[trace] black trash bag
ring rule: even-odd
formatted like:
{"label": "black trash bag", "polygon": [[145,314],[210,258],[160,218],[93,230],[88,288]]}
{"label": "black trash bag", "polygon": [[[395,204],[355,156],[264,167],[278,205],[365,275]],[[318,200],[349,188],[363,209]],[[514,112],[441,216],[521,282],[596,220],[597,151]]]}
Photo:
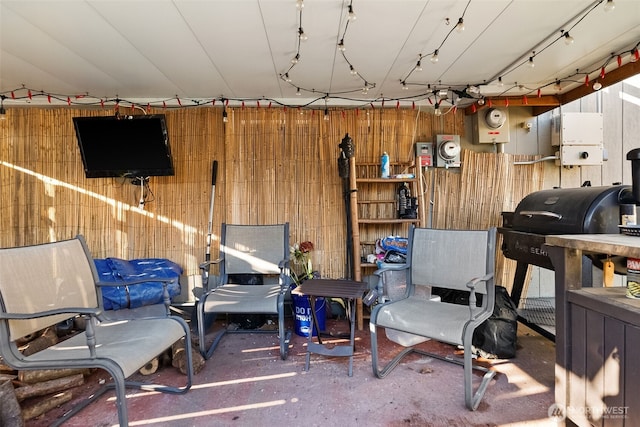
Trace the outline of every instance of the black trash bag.
{"label": "black trash bag", "polygon": [[481,356],[487,358],[509,359],[516,356],[517,338],[517,308],[515,304],[511,299],[506,289],[501,286],[495,286],[496,298],[493,315],[475,329],[472,341],[473,346],[480,351]]}

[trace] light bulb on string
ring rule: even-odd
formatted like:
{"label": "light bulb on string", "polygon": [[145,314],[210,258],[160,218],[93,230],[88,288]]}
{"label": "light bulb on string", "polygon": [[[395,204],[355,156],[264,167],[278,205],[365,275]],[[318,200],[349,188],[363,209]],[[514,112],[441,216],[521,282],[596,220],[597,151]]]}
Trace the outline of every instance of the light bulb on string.
{"label": "light bulb on string", "polygon": [[607,1],[604,7],[604,10],[608,12],[609,11],[611,11],[615,9],[615,4],[613,0],[607,0]]}
{"label": "light bulb on string", "polygon": [[402,88],[403,90],[407,90],[409,89],[405,81],[402,81]]}
{"label": "light bulb on string", "polygon": [[502,82],[502,77],[498,77],[498,87],[503,87],[504,85],[503,80]]}
{"label": "light bulb on string", "polygon": [[437,116],[441,116],[442,112],[440,109],[440,103],[436,102],[434,106],[434,115]]}
{"label": "light bulb on string", "polygon": [[354,65],[350,65],[350,74],[353,76],[357,77],[358,73],[357,72],[353,66]]}
{"label": "light bulb on string", "polygon": [[417,71],[422,71],[423,69],[421,65],[421,60],[419,59],[416,64],[415,69]]}
{"label": "light bulb on string", "polygon": [[341,39],[338,44],[338,49],[342,52],[343,52],[347,49],[346,48],[344,44],[344,40],[342,39]]}
{"label": "light bulb on string", "polygon": [[570,45],[574,43],[574,38],[571,36],[570,36],[569,32],[565,32],[564,35],[564,41],[566,45]]}
{"label": "light bulb on string", "polygon": [[285,73],[285,81],[289,83],[292,81],[289,75],[287,74],[289,73]]}
{"label": "light bulb on string", "polygon": [[595,83],[594,81],[593,87],[592,85],[594,91],[597,91],[601,89],[602,88],[602,84],[598,81],[596,81]]}
{"label": "light bulb on string", "polygon": [[296,3],[296,8],[299,10],[304,8],[304,4],[303,0],[297,0]]}
{"label": "light bulb on string", "polygon": [[528,65],[530,68],[534,68],[535,67],[534,58],[535,57],[531,56],[528,61]]}
{"label": "light bulb on string", "polygon": [[430,59],[432,63],[437,63],[439,59],[438,57],[439,51],[440,50],[436,49]]}
{"label": "light bulb on string", "polygon": [[300,96],[301,94],[300,88],[298,86],[296,93],[297,96]]}
{"label": "light bulb on string", "polygon": [[462,17],[460,17],[457,24],[456,25],[456,31],[460,33],[464,31],[465,30],[464,21]]}
{"label": "light bulb on string", "polygon": [[357,18],[356,14],[354,13],[352,5],[349,5],[348,8],[348,20],[351,21],[355,21]]}
{"label": "light bulb on string", "polygon": [[302,28],[303,27],[299,27],[298,32],[299,38],[301,41],[305,41],[309,38],[308,37],[304,32]]}

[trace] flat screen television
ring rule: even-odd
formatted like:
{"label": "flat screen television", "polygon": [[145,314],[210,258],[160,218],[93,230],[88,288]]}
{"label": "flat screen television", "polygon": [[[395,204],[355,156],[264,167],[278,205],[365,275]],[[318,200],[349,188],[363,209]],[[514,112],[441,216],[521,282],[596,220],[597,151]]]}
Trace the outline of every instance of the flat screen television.
{"label": "flat screen television", "polygon": [[165,116],[161,114],[154,115],[81,117],[74,117],[73,121],[85,172],[86,178],[117,177],[131,177],[168,176],[175,175],[168,137]]}

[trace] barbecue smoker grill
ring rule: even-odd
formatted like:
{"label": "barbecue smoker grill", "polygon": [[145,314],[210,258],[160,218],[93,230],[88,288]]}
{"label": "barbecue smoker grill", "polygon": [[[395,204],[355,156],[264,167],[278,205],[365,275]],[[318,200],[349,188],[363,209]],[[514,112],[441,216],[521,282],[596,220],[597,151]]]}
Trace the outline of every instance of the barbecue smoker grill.
{"label": "barbecue smoker grill", "polygon": [[[502,252],[506,257],[517,261],[511,297],[515,304],[519,306],[525,279],[529,265],[533,265],[552,270],[553,266],[544,247],[545,236],[556,234],[619,234],[620,214],[619,205],[624,204],[637,204],[640,200],[640,149],[633,149],[626,155],[632,164],[632,186],[618,185],[606,187],[596,187],[584,186],[579,188],[543,190],[529,194],[519,203],[514,212],[503,212],[503,226],[498,230],[503,236]],[[592,286],[591,270],[593,265],[601,269],[602,260],[595,256],[591,257],[583,256],[583,286]],[[554,339],[554,335],[522,317],[518,319],[548,338]],[[620,260],[614,260],[617,273],[626,273],[625,263]]]}

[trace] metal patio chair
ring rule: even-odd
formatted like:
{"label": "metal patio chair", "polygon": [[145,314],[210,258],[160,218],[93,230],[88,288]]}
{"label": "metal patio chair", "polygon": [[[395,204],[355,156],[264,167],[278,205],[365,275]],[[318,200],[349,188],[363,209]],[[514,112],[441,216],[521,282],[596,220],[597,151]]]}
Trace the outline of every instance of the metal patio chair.
{"label": "metal patio chair", "polygon": [[[223,336],[227,333],[265,332],[278,333],[281,357],[284,361],[287,357],[291,331],[284,328],[284,306],[285,296],[290,287],[289,264],[289,223],[273,225],[240,225],[222,224],[219,256],[217,260],[206,261],[199,266],[207,273],[202,275],[209,278],[205,291],[198,299],[196,306],[200,353],[207,359],[211,357]],[[278,329],[233,329],[228,327],[218,332],[208,349],[205,343],[205,332],[214,314],[265,314],[278,315]],[[207,272],[212,265],[218,265],[217,281]],[[249,284],[247,279],[260,276],[262,284]]]}
{"label": "metal patio chair", "polygon": [[[114,389],[120,427],[129,425],[125,391],[126,387],[177,394],[185,393],[192,386],[192,366],[190,328],[182,318],[169,315],[170,299],[166,284],[174,279],[151,279],[131,281],[123,284],[128,285],[150,281],[163,283],[165,310],[160,316],[110,320],[105,315],[101,290],[103,286],[122,286],[122,283],[100,283],[96,267],[82,236],[73,239],[31,246],[0,249],[0,354],[7,365],[18,370],[81,368],[98,368],[106,370],[113,379],[92,396],[78,404],[53,425],[59,425],[95,400],[107,390]],[[180,339],[185,339],[187,380],[184,387],[176,387],[126,380]],[[38,352],[28,355],[21,353],[16,340],[77,316],[85,316],[85,330]]]}
{"label": "metal patio chair", "polygon": [[[415,353],[463,365],[465,403],[468,409],[475,410],[496,372],[473,364],[472,341],[474,329],[491,316],[494,308],[495,292],[493,275],[495,261],[496,229],[481,231],[459,230],[442,230],[411,227],[409,234],[409,242],[406,265],[380,269],[376,273],[384,278],[385,274],[403,269],[406,273],[406,289],[403,296],[374,306],[370,318],[371,347],[373,372],[379,378],[383,378],[396,367],[404,356]],[[379,367],[377,328],[384,328],[388,338],[406,347],[383,367]],[[445,357],[424,351],[414,346],[429,339],[464,347],[463,361],[453,357]],[[433,297],[431,291],[437,287],[442,292],[448,290],[469,292],[468,305],[448,303]],[[472,369],[482,369],[485,373],[474,394]],[[481,304],[477,305],[477,294],[482,294]],[[379,295],[383,285],[379,285]]]}

